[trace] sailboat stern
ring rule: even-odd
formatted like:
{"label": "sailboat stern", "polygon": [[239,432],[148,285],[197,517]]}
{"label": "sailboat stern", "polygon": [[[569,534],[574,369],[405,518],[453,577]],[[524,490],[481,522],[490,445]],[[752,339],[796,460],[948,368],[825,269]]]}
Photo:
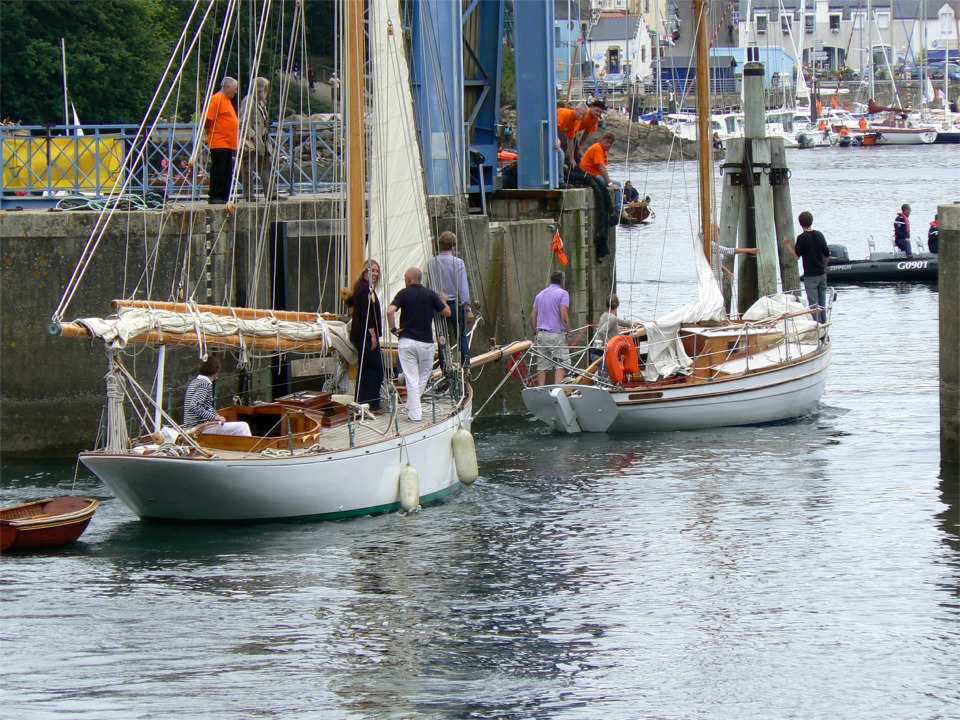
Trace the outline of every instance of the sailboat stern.
{"label": "sailboat stern", "polygon": [[618,413],[617,405],[607,390],[591,386],[564,386],[529,387],[522,392],[522,398],[528,410],[537,418],[552,428],[570,433],[587,432],[605,432],[616,420]]}

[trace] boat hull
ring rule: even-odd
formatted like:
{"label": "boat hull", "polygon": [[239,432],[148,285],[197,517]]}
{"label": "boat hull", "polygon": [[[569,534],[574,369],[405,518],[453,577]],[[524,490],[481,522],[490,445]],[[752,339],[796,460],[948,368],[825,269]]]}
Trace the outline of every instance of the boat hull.
{"label": "boat hull", "polygon": [[451,442],[454,431],[461,426],[469,430],[472,405],[469,398],[454,415],[401,436],[394,435],[373,443],[326,453],[303,453],[290,456],[227,458],[189,458],[154,455],[144,456],[100,452],[82,453],[79,460],[139,517],[146,519],[198,522],[257,521],[289,519],[321,520],[392,511],[400,508],[399,471],[409,462],[418,473],[420,503],[432,502],[456,490],[459,485]]}
{"label": "boat hull", "polygon": [[936,282],[938,278],[938,260],[935,256],[927,258],[848,261],[829,265],[827,269],[827,279],[830,284],[876,282]]}
{"label": "boat hull", "polygon": [[[773,424],[796,419],[815,412],[824,391],[830,356],[828,345],[795,363],[720,381],[686,385],[661,385],[612,392],[598,386],[549,386],[529,388],[523,391],[523,399],[528,409],[541,420],[555,427],[571,430],[570,415],[571,410],[580,430],[617,433],[692,430],[716,427]],[[556,394],[553,390],[566,395],[566,402]]]}
{"label": "boat hull", "polygon": [[935,142],[938,134],[936,130],[922,130],[906,128],[871,128],[866,131],[867,134],[876,134],[876,145],[916,145],[931,144]]}
{"label": "boat hull", "polygon": [[5,552],[19,550],[40,549],[64,546],[77,540],[85,531],[99,504],[97,500],[91,498],[59,497],[0,509],[0,551]]}

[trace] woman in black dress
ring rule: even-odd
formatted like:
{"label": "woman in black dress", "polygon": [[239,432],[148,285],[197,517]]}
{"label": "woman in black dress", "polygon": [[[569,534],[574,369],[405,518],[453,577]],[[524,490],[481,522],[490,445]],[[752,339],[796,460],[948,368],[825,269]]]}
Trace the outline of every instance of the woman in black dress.
{"label": "woman in black dress", "polygon": [[380,275],[380,265],[375,261],[370,261],[354,285],[351,302],[353,310],[350,337],[360,354],[359,371],[356,387],[356,402],[361,403],[368,403],[371,411],[380,411],[381,388],[384,378],[384,368],[379,341],[382,330],[382,321],[380,301],[375,291]]}

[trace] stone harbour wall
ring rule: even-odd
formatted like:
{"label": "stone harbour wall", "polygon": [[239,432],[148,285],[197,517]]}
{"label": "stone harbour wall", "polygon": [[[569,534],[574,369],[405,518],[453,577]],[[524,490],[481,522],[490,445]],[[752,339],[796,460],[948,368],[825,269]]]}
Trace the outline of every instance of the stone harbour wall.
{"label": "stone harbour wall", "polygon": [[[312,311],[336,307],[339,288],[327,272],[337,251],[334,231],[340,206],[336,200],[295,199],[264,208],[240,204],[232,216],[203,204],[188,204],[161,212],[118,212],[111,221],[63,319],[109,316],[111,300],[119,298],[179,300],[192,296],[197,302],[267,307],[279,292],[279,308]],[[104,418],[106,355],[103,345],[50,335],[49,322],[97,221],[94,212],[0,212],[0,450],[4,455],[66,454],[94,446]],[[610,232],[611,256],[598,263],[593,257],[592,198],[588,190],[503,192],[488,197],[488,215],[455,216],[450,199],[430,198],[434,234],[450,228],[460,236],[458,252],[467,261],[479,323],[471,350],[475,356],[492,346],[534,336],[528,320],[534,296],[549,283],[549,274],[560,266],[550,247],[554,233],[559,226],[569,261],[567,268],[573,326],[595,322],[613,283],[614,233]],[[244,401],[271,399],[277,376],[271,362],[262,361],[240,376],[227,359],[218,390],[218,405],[230,405],[236,395]],[[164,406],[175,418],[181,417],[183,389],[196,370],[198,350],[184,347],[166,352]],[[155,379],[158,351],[141,347],[124,355],[123,362],[148,392]],[[475,408],[482,407],[503,379],[506,361],[499,361],[477,374]],[[511,379],[485,408],[485,414],[522,411],[519,383]],[[272,241],[258,258],[249,240],[267,222]]]}

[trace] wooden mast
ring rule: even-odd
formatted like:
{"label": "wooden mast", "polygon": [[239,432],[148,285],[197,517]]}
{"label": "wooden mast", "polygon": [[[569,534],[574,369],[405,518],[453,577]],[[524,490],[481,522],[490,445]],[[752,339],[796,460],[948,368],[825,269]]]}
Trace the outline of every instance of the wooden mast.
{"label": "wooden mast", "polygon": [[342,105],[344,116],[344,124],[346,180],[346,234],[349,250],[348,284],[352,285],[358,276],[364,261],[364,244],[366,236],[366,136],[363,123],[364,111],[364,81],[363,71],[364,41],[362,15],[364,3],[360,0],[347,0],[343,3],[345,28],[344,56],[344,101]]}
{"label": "wooden mast", "polygon": [[708,38],[708,11],[704,0],[693,0],[695,31],[697,108],[698,134],[698,166],[701,228],[704,248],[708,263],[711,259],[711,244],[713,239],[711,213],[712,207],[712,138],[710,134],[711,113]]}

